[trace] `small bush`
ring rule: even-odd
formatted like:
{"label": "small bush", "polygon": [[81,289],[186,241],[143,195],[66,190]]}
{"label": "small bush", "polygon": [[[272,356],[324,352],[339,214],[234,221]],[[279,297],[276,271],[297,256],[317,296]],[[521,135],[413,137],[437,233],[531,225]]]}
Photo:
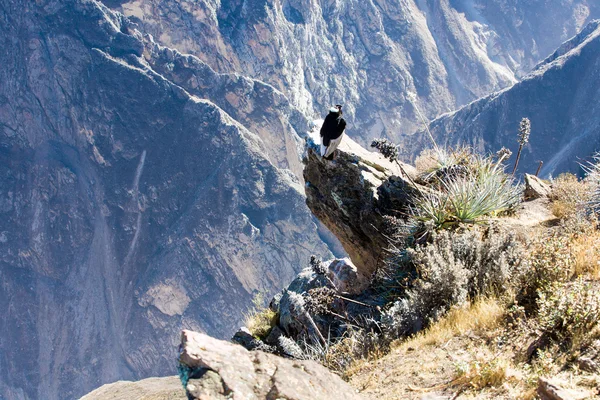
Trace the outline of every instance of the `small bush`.
{"label": "small bush", "polygon": [[562,219],[573,216],[582,206],[590,201],[592,192],[590,183],[586,181],[582,181],[572,174],[567,173],[559,175],[552,183],[552,190],[550,196],[552,202],[551,211],[556,217]]}
{"label": "small bush", "polygon": [[571,283],[554,283],[548,290],[540,292],[538,319],[542,330],[558,340],[571,342],[575,339],[584,335],[597,326],[600,320],[600,290],[596,287],[580,278]]}
{"label": "small bush", "polygon": [[514,291],[515,287],[527,269],[523,247],[512,234],[497,232],[490,227],[483,238],[481,233],[473,230],[460,233],[442,231],[434,235],[430,244],[406,250],[420,276],[407,292],[405,297],[394,304],[384,316],[384,321],[391,335],[401,336],[419,331],[437,319],[455,305],[462,305],[468,300],[492,295],[503,296]]}
{"label": "small bush", "polygon": [[579,215],[577,218],[571,218],[549,234],[541,236],[532,242],[528,258],[529,268],[523,278],[519,300],[529,313],[536,311],[538,306],[538,294],[549,290],[555,283],[566,282],[578,277],[585,277],[593,279],[598,279],[600,272],[600,233],[597,229],[595,224]]}

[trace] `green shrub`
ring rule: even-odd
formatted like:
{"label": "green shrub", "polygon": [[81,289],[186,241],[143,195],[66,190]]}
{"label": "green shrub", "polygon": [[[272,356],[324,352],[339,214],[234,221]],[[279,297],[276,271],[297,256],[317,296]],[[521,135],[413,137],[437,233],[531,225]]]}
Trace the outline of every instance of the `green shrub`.
{"label": "green shrub", "polygon": [[503,296],[514,292],[528,268],[524,248],[512,233],[501,232],[489,227],[484,233],[474,229],[461,233],[449,231],[441,231],[432,235],[431,243],[417,246],[413,249],[406,249],[419,275],[404,297],[395,303],[386,314],[384,320],[387,328],[391,335],[400,336],[418,331],[437,319],[455,305],[462,305],[468,300],[490,296]]}
{"label": "green shrub", "polygon": [[559,340],[571,341],[593,330],[598,324],[600,320],[600,290],[591,283],[587,282],[580,278],[571,283],[555,283],[547,290],[540,292],[538,318],[541,329],[546,333]]}

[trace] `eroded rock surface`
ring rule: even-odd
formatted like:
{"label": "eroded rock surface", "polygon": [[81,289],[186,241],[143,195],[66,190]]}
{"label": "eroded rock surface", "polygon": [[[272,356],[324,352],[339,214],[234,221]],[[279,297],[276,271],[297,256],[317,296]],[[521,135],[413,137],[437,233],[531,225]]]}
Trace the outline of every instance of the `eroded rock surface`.
{"label": "eroded rock surface", "polygon": [[353,388],[336,375],[314,361],[291,360],[258,351],[248,351],[241,346],[218,340],[197,332],[183,331],[182,336],[180,363],[186,368],[187,392],[191,399],[274,399],[305,400],[360,399]]}
{"label": "eroded rock surface", "polygon": [[[315,216],[337,236],[359,273],[368,278],[373,274],[386,257],[385,251],[389,246],[388,230],[384,216],[396,216],[406,210],[409,195],[414,189],[402,178],[403,174],[396,163],[392,163],[379,154],[365,150],[350,139],[345,137],[333,162],[321,158],[315,147],[309,146],[305,160],[304,176],[306,183],[307,204]],[[407,164],[402,166],[408,174],[415,175],[415,169]]]}

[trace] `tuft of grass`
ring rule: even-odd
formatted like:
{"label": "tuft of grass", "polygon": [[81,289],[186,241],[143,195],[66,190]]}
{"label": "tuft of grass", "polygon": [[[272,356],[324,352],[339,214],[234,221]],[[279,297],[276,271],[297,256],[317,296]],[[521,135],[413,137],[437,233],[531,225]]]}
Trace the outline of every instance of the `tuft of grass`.
{"label": "tuft of grass", "polygon": [[471,389],[478,390],[488,387],[498,387],[505,383],[509,375],[510,363],[505,359],[495,358],[491,360],[482,362],[478,360],[473,361],[467,364],[463,363],[459,363],[456,368],[456,378],[451,382],[451,386],[455,387],[459,387],[463,390]]}
{"label": "tuft of grass", "polygon": [[244,323],[254,337],[263,340],[267,337],[271,330],[277,324],[277,314],[268,307],[264,306],[264,293],[257,293],[253,299],[253,306],[248,313],[244,313]]}
{"label": "tuft of grass", "polygon": [[435,346],[443,344],[447,342],[454,337],[464,334],[469,331],[482,331],[494,329],[500,325],[506,313],[506,308],[499,300],[491,298],[481,298],[473,303],[451,309],[448,313],[437,322],[424,331],[418,333],[406,341],[393,343],[395,347],[404,347],[421,348],[427,346]]}

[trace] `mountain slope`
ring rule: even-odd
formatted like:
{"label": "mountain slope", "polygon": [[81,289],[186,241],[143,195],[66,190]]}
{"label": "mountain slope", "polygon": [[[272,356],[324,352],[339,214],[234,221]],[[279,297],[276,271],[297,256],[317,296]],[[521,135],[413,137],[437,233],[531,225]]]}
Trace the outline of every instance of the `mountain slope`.
{"label": "mountain slope", "polygon": [[109,4],[139,22],[159,43],[194,54],[218,71],[238,73],[265,81],[284,92],[297,107],[312,116],[321,115],[332,103],[345,103],[350,135],[364,143],[382,135],[394,138],[414,132],[422,124],[408,92],[417,94],[415,102],[427,117],[432,118],[514,83],[561,43],[573,35],[593,17],[600,17],[600,5],[590,0],[541,0],[522,2],[499,0],[424,0],[394,1],[380,0],[335,2],[316,0],[267,0],[255,1],[229,0],[217,2],[209,0],[136,0],[130,1],[106,0]]}
{"label": "mountain slope", "polygon": [[542,175],[556,174],[565,171],[580,172],[579,163],[589,158],[594,152],[600,150],[600,67],[600,21],[593,21],[577,35],[563,45],[521,81],[510,88],[472,103],[458,111],[441,117],[431,123],[430,128],[439,141],[452,144],[462,143],[473,145],[482,151],[495,151],[504,146],[516,151],[518,147],[517,134],[519,123],[522,117],[530,118],[532,126],[530,142],[525,146],[520,163],[520,170],[526,172],[535,171],[539,161],[544,161]]}
{"label": "mountain slope", "polygon": [[[0,305],[5,312],[0,324],[0,399],[73,399],[106,382],[172,373],[179,331],[188,327],[222,337],[231,334],[255,291],[273,292],[286,285],[312,254],[329,254],[304,203],[303,187],[293,174],[274,165],[294,168],[288,161],[298,145],[296,130],[308,125],[279,92],[262,83],[243,78],[216,74],[197,60],[154,45],[121,16],[94,1],[43,1],[34,3],[17,0],[0,3],[1,61],[0,82]],[[247,108],[237,107],[231,116],[210,100],[245,103]],[[277,114],[277,122],[263,123],[261,111],[251,112],[252,107]],[[195,89],[185,76],[194,75]],[[253,134],[238,122],[257,129]],[[268,143],[278,136],[280,145]]]}

